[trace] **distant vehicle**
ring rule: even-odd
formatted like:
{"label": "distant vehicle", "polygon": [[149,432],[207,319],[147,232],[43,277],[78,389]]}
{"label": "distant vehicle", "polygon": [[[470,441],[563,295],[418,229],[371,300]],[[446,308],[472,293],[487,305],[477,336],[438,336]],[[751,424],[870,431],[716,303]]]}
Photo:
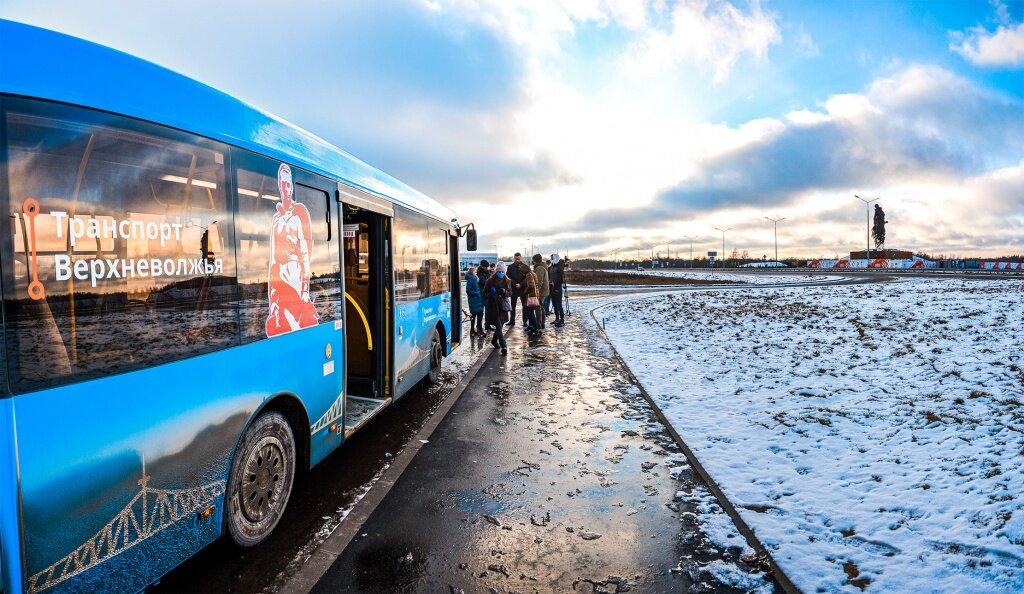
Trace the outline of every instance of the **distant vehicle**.
{"label": "distant vehicle", "polygon": [[761,262],[753,262],[739,265],[738,267],[745,268],[785,268],[789,266],[783,262],[773,261],[763,261]]}
{"label": "distant vehicle", "polygon": [[[269,535],[284,513],[295,480],[422,379],[438,380],[440,363],[460,342],[459,236],[475,251],[475,231],[459,227],[448,208],[311,134],[205,85],[119,51],[34,27],[0,19],[0,205],[8,222],[0,227],[0,287],[3,299],[0,405],[0,593],[138,592],[224,533],[241,546],[255,546]],[[310,93],[331,82],[328,77],[293,90]],[[275,65],[262,75],[281,77]]]}
{"label": "distant vehicle", "polygon": [[644,267],[640,266],[637,266],[636,269],[636,271],[642,272],[645,270]]}

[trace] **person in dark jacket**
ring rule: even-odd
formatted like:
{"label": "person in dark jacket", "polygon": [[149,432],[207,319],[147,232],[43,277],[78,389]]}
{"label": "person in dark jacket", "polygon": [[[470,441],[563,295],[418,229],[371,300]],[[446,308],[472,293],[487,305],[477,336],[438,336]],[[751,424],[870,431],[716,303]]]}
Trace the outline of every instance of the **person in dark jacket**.
{"label": "person in dark jacket", "polygon": [[[495,324],[495,314],[494,307],[488,295],[482,294],[484,306],[483,324],[485,332],[490,331]],[[481,259],[477,274],[482,291],[488,279],[493,275],[494,265],[490,263],[485,259]]]}
{"label": "person in dark jacket", "polygon": [[483,336],[485,333],[482,325],[482,321],[484,310],[484,302],[480,286],[475,267],[469,267],[466,272],[466,292],[468,304],[471,315],[470,327],[471,329],[470,336]]}
{"label": "person in dark jacket", "polygon": [[[542,304],[545,311],[545,315],[552,315],[553,313],[551,302],[551,294],[550,296],[551,289],[550,276],[549,278],[549,288],[547,296],[544,299]],[[547,270],[550,270],[551,264],[551,258],[544,260],[544,265]]]}
{"label": "person in dark jacket", "polygon": [[565,279],[564,272],[564,264],[557,253],[552,253],[551,258],[552,265],[549,270],[549,280],[551,284],[551,299],[555,314],[555,322],[552,324],[556,327],[564,326],[563,292]]}
{"label": "person in dark jacket", "polygon": [[[521,268],[523,264],[521,253],[517,252],[514,255],[514,261],[508,268],[508,277],[510,280],[512,288],[512,293],[511,310],[508,325],[515,326],[517,301],[521,302],[522,307],[525,312],[526,303],[524,277]],[[524,312],[524,328],[526,325],[525,314]]]}
{"label": "person in dark jacket", "polygon": [[507,354],[507,346],[504,334],[504,325],[505,319],[511,307],[512,288],[510,280],[506,275],[506,266],[503,261],[498,261],[496,265],[495,274],[490,277],[484,287],[484,294],[489,296],[491,301],[495,303],[496,317],[496,326],[491,342],[495,349],[501,346],[501,355]]}

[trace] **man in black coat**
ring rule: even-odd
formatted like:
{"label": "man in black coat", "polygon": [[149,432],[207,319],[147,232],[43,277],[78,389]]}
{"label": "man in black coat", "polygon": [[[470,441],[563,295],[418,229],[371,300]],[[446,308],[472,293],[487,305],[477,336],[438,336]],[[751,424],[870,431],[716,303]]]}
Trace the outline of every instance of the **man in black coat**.
{"label": "man in black coat", "polygon": [[560,260],[559,254],[555,253],[550,255],[552,264],[549,270],[549,281],[551,285],[551,300],[554,307],[555,315],[555,321],[552,326],[559,327],[564,326],[563,292],[565,279],[564,272],[564,262]]}
{"label": "man in black coat", "polygon": [[[484,324],[487,330],[493,329],[496,325],[495,321],[497,317],[495,311],[495,306],[489,294],[485,293],[483,295],[485,305]],[[491,275],[490,270],[490,263],[485,259],[481,259],[477,273],[480,287],[483,288]]]}
{"label": "man in black coat", "polygon": [[525,283],[524,275],[521,269],[523,263],[521,253],[517,252],[514,255],[514,263],[508,267],[507,273],[512,285],[511,310],[508,325],[514,327],[516,316],[516,312],[517,302],[521,302],[522,307],[524,311],[524,326],[525,324],[525,310],[526,306]]}

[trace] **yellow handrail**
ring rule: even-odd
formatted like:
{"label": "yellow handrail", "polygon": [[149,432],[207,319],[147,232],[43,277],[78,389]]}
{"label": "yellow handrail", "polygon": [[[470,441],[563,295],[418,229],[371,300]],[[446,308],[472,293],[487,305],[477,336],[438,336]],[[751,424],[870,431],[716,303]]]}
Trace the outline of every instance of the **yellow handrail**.
{"label": "yellow handrail", "polygon": [[372,336],[368,322],[366,317],[359,305],[348,293],[345,293],[346,299],[350,302],[357,312],[362,320],[366,332],[368,345],[368,350],[372,351],[373,346],[372,343]]}

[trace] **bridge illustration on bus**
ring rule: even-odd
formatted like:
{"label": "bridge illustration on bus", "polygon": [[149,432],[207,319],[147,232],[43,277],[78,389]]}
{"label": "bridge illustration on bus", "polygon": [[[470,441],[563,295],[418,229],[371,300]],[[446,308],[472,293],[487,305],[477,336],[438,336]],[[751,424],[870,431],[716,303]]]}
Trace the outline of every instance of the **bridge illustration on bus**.
{"label": "bridge illustration on bus", "polygon": [[222,480],[191,489],[160,489],[149,486],[151,478],[146,472],[143,460],[138,492],[126,506],[98,532],[73,551],[47,568],[29,577],[27,592],[33,594],[55,586],[91,569],[152,537],[183,519],[197,514],[201,517],[208,517],[212,514],[214,502],[225,493],[226,482]]}

